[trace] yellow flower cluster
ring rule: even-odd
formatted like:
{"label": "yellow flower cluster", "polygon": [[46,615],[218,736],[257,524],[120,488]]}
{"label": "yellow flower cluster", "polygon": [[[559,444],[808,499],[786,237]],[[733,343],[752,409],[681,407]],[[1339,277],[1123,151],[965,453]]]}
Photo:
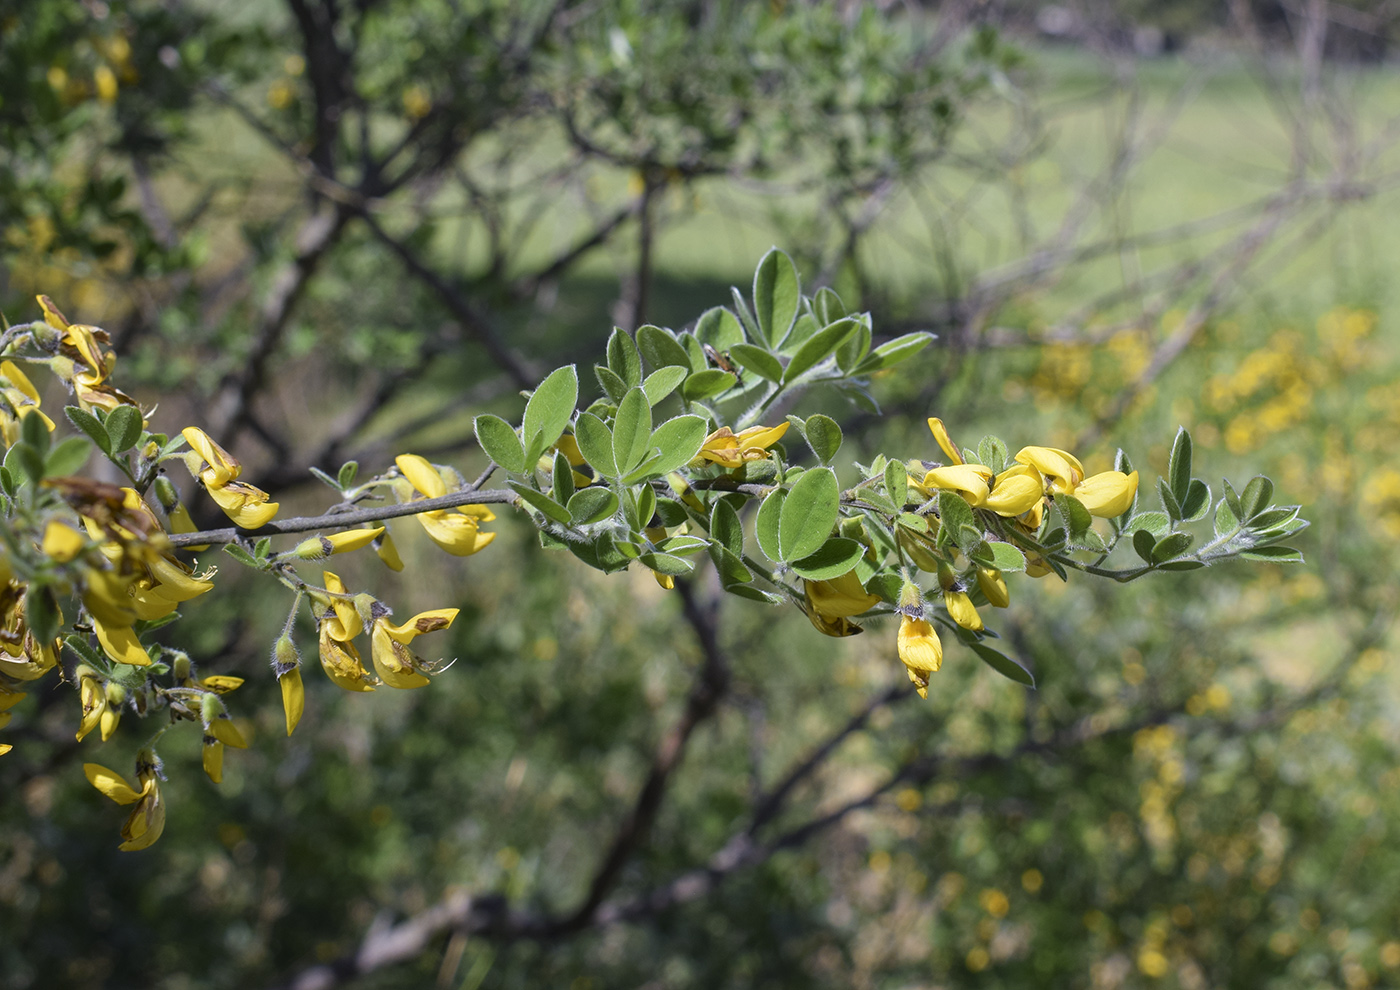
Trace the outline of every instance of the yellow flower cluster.
{"label": "yellow flower cluster", "polygon": [[[1039,531],[1048,502],[1057,494],[1073,495],[1092,515],[1103,518],[1118,517],[1131,508],[1138,488],[1138,472],[1107,471],[1087,477],[1078,458],[1061,449],[1027,445],[1015,455],[1014,462],[998,473],[981,464],[967,463],[940,419],[930,418],[927,424],[949,464],[927,468],[920,477],[911,477],[911,485],[927,498],[945,490],[961,496],[971,508],[991,512],[1014,523],[1029,535]],[[974,583],[989,605],[1005,608],[1010,602],[1004,575],[997,569],[969,560],[966,581],[959,579],[951,563],[933,549],[934,541],[912,536],[899,544],[916,566],[938,575],[942,603],[950,621],[965,629],[979,632],[985,627],[968,587]],[[831,636],[846,636],[861,631],[850,619],[871,610],[881,599],[866,591],[854,570],[829,581],[804,581],[804,610],[817,630]],[[902,618],[897,640],[898,653],[919,693],[926,697],[930,676],[941,667],[943,648],[918,587],[907,579],[899,608]],[[1050,572],[1045,562],[1032,558],[1027,572],[1035,577]]]}

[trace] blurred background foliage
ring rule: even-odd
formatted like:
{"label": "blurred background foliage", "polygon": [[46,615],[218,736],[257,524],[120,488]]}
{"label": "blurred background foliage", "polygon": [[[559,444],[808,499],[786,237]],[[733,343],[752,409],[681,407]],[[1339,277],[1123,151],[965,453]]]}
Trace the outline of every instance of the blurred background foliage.
{"label": "blurred background foliage", "polygon": [[[1019,580],[1003,627],[1039,682],[1027,693],[953,649],[925,704],[901,689],[891,627],[839,642],[755,604],[714,604],[707,581],[666,594],[644,573],[606,578],[538,547],[522,525],[468,561],[443,561],[402,526],[403,575],[353,560],[340,573],[400,608],[463,607],[444,652],[460,661],[426,691],[348,695],[311,681],[303,725],[287,740],[265,656],[289,603],[255,583],[191,608],[182,643],[211,672],[249,677],[234,699],[253,748],[229,757],[221,788],[198,774],[197,738],[166,749],[170,826],[149,852],[118,854],[112,810],[80,775],[95,741],[72,742],[76,694],[58,685],[15,710],[0,807],[0,986],[213,988],[350,983],[367,987],[1348,987],[1392,986],[1400,977],[1400,787],[1393,623],[1400,516],[1400,394],[1395,383],[1394,69],[1395,14],[1387,3],[929,4],[384,0],[251,0],[245,3],[31,0],[0,9],[0,299],[11,320],[32,319],[39,290],[77,319],[111,329],[132,390],[166,423],[195,422],[229,444],[294,509],[326,504],[305,470],[356,458],[378,471],[403,449],[479,471],[469,424],[478,411],[519,412],[515,392],[558,363],[596,361],[613,323],[684,325],[739,283],[771,242],[797,257],[807,285],[828,284],[874,314],[877,340],[928,327],[940,341],[877,386],[881,418],[815,394],[804,408],[840,418],[855,455],[936,456],[923,418],[941,415],[965,445],[984,433],[1074,448],[1094,471],[1120,446],[1159,473],[1178,422],[1194,430],[1197,472],[1241,483],[1262,470],[1312,519],[1302,568],[1232,565],[1125,586]],[[717,703],[688,734],[660,805],[594,900],[601,859],[644,799],[649,769],[717,656],[729,674]],[[422,946],[391,959],[367,951],[421,921]],[[147,730],[129,716],[117,745],[135,751]]]}

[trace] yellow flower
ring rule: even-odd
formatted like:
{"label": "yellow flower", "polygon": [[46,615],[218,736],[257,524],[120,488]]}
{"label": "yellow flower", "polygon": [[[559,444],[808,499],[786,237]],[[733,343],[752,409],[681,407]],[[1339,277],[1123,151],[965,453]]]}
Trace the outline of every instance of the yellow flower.
{"label": "yellow flower", "polygon": [[404,564],[399,554],[391,533],[386,529],[382,536],[374,544],[377,555],[384,564],[392,570],[398,572],[404,570]]}
{"label": "yellow flower", "polygon": [[728,427],[721,427],[706,437],[696,458],[692,463],[697,465],[707,461],[727,469],[739,468],[745,462],[765,459],[768,449],[784,435],[790,424],[785,422],[774,427],[754,426],[736,434]]}
{"label": "yellow flower", "polygon": [[51,518],[46,524],[40,550],[49,558],[60,563],[67,563],[76,558],[86,545],[87,541],[80,532],[64,523]]}
{"label": "yellow flower", "polygon": [[107,709],[107,698],[105,688],[96,671],[85,664],[78,668],[81,709],[81,722],[75,738],[80,741],[89,733],[98,726]]}
{"label": "yellow flower", "polygon": [[160,795],[158,782],[159,762],[152,750],[144,749],[138,753],[136,765],[138,787],[134,787],[118,774],[103,766],[93,763],[84,764],[85,775],[92,785],[106,796],[121,805],[132,804],[136,805],[121,831],[124,841],[119,848],[125,852],[148,848],[161,836],[165,822],[165,807]]}
{"label": "yellow flower", "polygon": [[826,581],[804,581],[805,612],[816,629],[826,635],[836,637],[855,635],[863,631],[861,627],[849,621],[849,617],[866,612],[880,601],[879,597],[866,592],[853,569],[852,570],[836,578]]}
{"label": "yellow flower", "polygon": [[458,613],[459,609],[449,608],[419,613],[401,625],[393,625],[381,616],[374,621],[371,629],[372,661],[381,679],[391,687],[407,689],[425,686],[430,682],[422,672],[427,666],[409,649],[408,644],[419,635],[448,628]]}
{"label": "yellow flower", "polygon": [[332,617],[334,613],[328,613],[327,617],[322,619],[319,635],[319,655],[323,669],[333,683],[347,691],[366,692],[374,690],[374,680],[364,667],[358,651],[349,639],[339,641],[332,633],[332,624],[340,621]]}
{"label": "yellow flower", "polygon": [[281,689],[287,732],[289,737],[301,718],[304,711],[304,687],[298,666],[277,677]]}
{"label": "yellow flower", "polygon": [[303,541],[292,551],[296,556],[304,560],[319,560],[337,553],[348,552],[359,549],[369,544],[385,533],[385,527],[355,529],[326,535],[319,535]]}
{"label": "yellow flower", "polygon": [[942,659],[942,645],[937,633],[931,623],[924,619],[905,615],[902,619],[897,641],[899,657],[906,667],[909,678],[915,685],[920,696],[926,698],[930,675],[940,670]]}
{"label": "yellow flower", "polygon": [[331,638],[339,642],[348,642],[361,632],[363,625],[362,621],[352,602],[345,597],[346,589],[341,579],[333,572],[323,571],[323,578],[327,592],[332,592],[331,611],[322,620],[323,629],[327,630]]}
{"label": "yellow flower", "polygon": [[[486,505],[468,504],[449,509],[441,509],[419,513],[416,517],[432,540],[445,551],[456,556],[464,556],[476,553],[491,543],[495,537],[494,533],[480,533],[479,528],[482,523],[493,521],[496,517]],[[396,457],[396,464],[403,475],[417,491],[419,497],[430,499],[448,494],[449,489],[440,472],[421,456],[409,454]]]}
{"label": "yellow flower", "polygon": [[126,692],[121,686],[113,682],[108,682],[105,687],[106,703],[99,721],[101,741],[105,742],[109,740],[118,727],[122,713],[121,709],[126,699]]}
{"label": "yellow flower", "polygon": [[241,463],[198,428],[188,427],[181,432],[197,456],[207,465],[196,472],[191,468],[214,501],[238,527],[254,530],[271,521],[281,504],[269,501],[270,496],[259,488],[236,480],[241,472]]}
{"label": "yellow flower", "polygon": [[210,780],[216,784],[221,783],[224,751],[224,743],[211,734],[205,733],[202,742],[202,762],[203,768]]}
{"label": "yellow flower", "polygon": [[4,384],[0,384],[0,395],[4,400],[4,405],[0,405],[0,432],[7,447],[13,445],[20,437],[20,421],[27,415],[36,414],[40,416],[51,433],[55,427],[53,421],[39,409],[40,401],[39,393],[28,378],[13,362],[7,360],[0,363],[0,379],[4,379]]}

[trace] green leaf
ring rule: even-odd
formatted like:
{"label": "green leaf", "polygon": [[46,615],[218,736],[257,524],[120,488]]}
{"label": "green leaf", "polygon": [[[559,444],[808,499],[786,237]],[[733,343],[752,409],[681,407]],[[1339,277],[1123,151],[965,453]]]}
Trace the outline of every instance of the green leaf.
{"label": "green leaf", "polygon": [[700,401],[727,391],[737,383],[737,378],[734,374],[714,368],[697,372],[688,376],[681,387],[682,397],[689,402]]}
{"label": "green leaf", "polygon": [[613,425],[613,455],[618,472],[625,475],[640,464],[647,457],[650,447],[652,424],[650,406],[643,388],[637,387],[629,390],[619,406]]}
{"label": "green leaf", "polygon": [[522,433],[525,440],[524,466],[533,465],[542,453],[556,442],[571,419],[577,401],[578,381],[575,367],[571,365],[556,369],[537,387],[528,401],[524,416]]}
{"label": "green leaf", "polygon": [[28,480],[30,484],[37,486],[43,478],[44,464],[41,456],[34,448],[24,441],[17,441],[5,455],[4,464],[15,477],[21,477]]}
{"label": "green leaf", "polygon": [[886,515],[893,515],[899,512],[902,508],[882,493],[867,486],[858,488],[854,492],[855,499],[862,503],[878,510]]}
{"label": "green leaf", "polygon": [[977,450],[978,460],[996,475],[1001,474],[1005,468],[1009,459],[1009,451],[1004,441],[993,435],[983,436],[979,442]]}
{"label": "green leaf", "polygon": [[564,453],[556,450],[551,472],[552,488],[550,495],[558,503],[566,505],[576,490],[572,467]]}
{"label": "green leaf", "polygon": [[578,558],[596,569],[609,573],[619,571],[627,567],[632,559],[620,551],[615,540],[607,534],[600,534],[593,542],[567,542],[568,549]]}
{"label": "green leaf", "polygon": [[1189,483],[1186,498],[1182,501],[1181,508],[1184,522],[1196,522],[1205,517],[1209,511],[1211,503],[1211,492],[1209,486],[1203,481],[1199,479],[1191,479]]}
{"label": "green leaf", "polygon": [[686,379],[689,373],[689,369],[675,366],[670,366],[656,371],[647,377],[642,386],[650,406],[655,406],[672,392]]}
{"label": "green leaf", "polygon": [[787,600],[780,596],[745,584],[734,583],[723,586],[726,592],[735,596],[762,603],[773,605],[781,605]]}
{"label": "green leaf", "polygon": [[143,427],[143,418],[139,410],[133,406],[123,404],[117,406],[108,414],[104,425],[112,441],[112,454],[119,454],[134,447],[139,440]]}
{"label": "green leaf", "polygon": [[[61,613],[52,589],[46,585],[37,586],[31,583],[24,594],[25,608],[25,617],[29,631],[39,644],[50,644],[57,638],[61,625]],[[24,418],[42,421],[39,417],[31,413]]]}
{"label": "green leaf", "polygon": [[255,543],[253,554],[256,560],[263,561],[267,559],[271,551],[271,539],[268,537],[262,537]]}
{"label": "green leaf", "polygon": [[[18,483],[14,474],[7,465],[0,464],[0,486],[8,497],[12,499],[16,496]],[[9,506],[5,506],[7,511]]]}
{"label": "green leaf", "polygon": [[766,346],[768,342],[761,337],[757,322],[750,310],[748,304],[737,287],[731,287],[731,294],[734,305],[734,310],[740,321],[746,337],[750,341],[762,341]]}
{"label": "green leaf", "polygon": [[76,635],[69,635],[64,638],[64,646],[79,657],[79,659],[99,669],[107,663],[105,656],[90,646],[82,636]]}
{"label": "green leaf", "polygon": [[709,555],[716,568],[723,586],[727,589],[736,584],[747,584],[753,580],[753,575],[739,556],[727,547],[717,543],[710,543],[709,548]]}
{"label": "green leaf", "polygon": [[914,332],[891,340],[877,348],[854,369],[853,374],[864,375],[887,369],[916,355],[931,343],[935,338],[933,334],[926,332]]}
{"label": "green leaf", "polygon": [[75,474],[87,460],[93,449],[89,440],[83,437],[69,436],[57,444],[49,453],[46,459],[44,472],[46,477],[61,477]]}
{"label": "green leaf", "polygon": [[783,509],[788,493],[786,489],[778,488],[765,497],[757,513],[755,524],[755,535],[760,548],[769,559],[775,562],[781,560],[780,541],[780,526]]}
{"label": "green leaf", "polygon": [[817,332],[798,349],[791,359],[782,376],[783,385],[790,384],[804,373],[830,357],[857,329],[857,324],[851,320],[842,320]]}
{"label": "green leaf", "polygon": [[826,542],[836,523],[839,512],[839,486],[834,472],[828,468],[813,468],[803,473],[791,488],[781,510],[778,538],[782,561],[800,560],[812,554]]}
{"label": "green leaf", "polygon": [[1120,447],[1115,454],[1114,470],[1118,471],[1126,475],[1132,474],[1134,470],[1129,456]]}
{"label": "green leaf", "polygon": [[804,558],[795,561],[790,565],[794,573],[808,580],[829,580],[839,577],[854,568],[865,552],[865,547],[857,541],[841,537],[836,537],[827,540],[818,550]]}
{"label": "green leaf", "polygon": [[[353,459],[344,463],[339,470],[337,476],[337,483],[341,489],[345,489],[351,486],[354,482],[358,474],[359,467],[358,462]],[[519,443],[518,438],[516,438],[517,446]]]}
{"label": "green leaf", "polygon": [[1188,430],[1181,425],[1175,438],[1170,456],[1168,470],[1171,492],[1177,504],[1184,506],[1188,496],[1192,477],[1192,440]]}
{"label": "green leaf", "polygon": [[778,359],[766,350],[751,344],[737,344],[730,348],[730,355],[734,362],[744,369],[752,372],[769,381],[780,382],[783,376],[783,368]]}
{"label": "green leaf", "polygon": [[1193,540],[1192,534],[1183,532],[1177,532],[1164,537],[1155,544],[1151,552],[1151,563],[1159,564],[1180,556],[1188,550]]}
{"label": "green leaf", "polygon": [[1021,550],[1008,543],[992,541],[988,543],[992,551],[995,568],[1004,572],[1021,572],[1025,570],[1027,560]]}
{"label": "green leaf", "polygon": [[236,543],[230,543],[223,546],[223,551],[234,559],[248,567],[261,570],[264,565],[240,545]]}
{"label": "green leaf", "polygon": [[1284,524],[1296,518],[1300,509],[1299,505],[1270,509],[1260,513],[1250,520],[1250,529],[1257,531],[1267,530]]}
{"label": "green leaf", "polygon": [[637,329],[637,345],[642,356],[654,370],[669,366],[677,366],[689,371],[691,366],[689,357],[684,348],[669,331],[653,325],[645,325]]}
{"label": "green leaf", "polygon": [[844,304],[836,291],[828,287],[823,287],[818,290],[812,299],[812,308],[818,321],[822,325],[828,325],[848,315]]}
{"label": "green leaf", "polygon": [[710,524],[710,536],[718,543],[736,555],[741,557],[743,553],[744,534],[741,522],[735,508],[726,500],[718,499],[712,509]]}
{"label": "green leaf", "polygon": [[594,365],[594,371],[596,380],[606,396],[614,404],[619,402],[626,393],[629,387],[625,381],[609,368],[599,365]]}
{"label": "green leaf", "polygon": [[575,437],[583,457],[601,475],[612,478],[619,474],[614,461],[612,433],[604,422],[593,413],[582,412],[575,423]]}
{"label": "green leaf", "polygon": [[619,327],[615,327],[608,341],[606,351],[609,370],[624,383],[624,390],[641,384],[642,378],[641,357],[636,344],[628,333]]}
{"label": "green leaf", "polygon": [[871,342],[871,332],[868,322],[863,318],[857,318],[857,331],[844,342],[837,350],[837,363],[839,368],[848,375],[863,361],[869,351]]}
{"label": "green leaf", "polygon": [[525,449],[517,433],[503,418],[489,414],[477,415],[474,423],[476,436],[481,448],[492,461],[508,472],[518,474],[524,473],[526,468]]}
{"label": "green leaf", "polygon": [[781,347],[782,353],[791,354],[795,352],[817,332],[820,326],[809,313],[800,313],[791,330],[783,342]]}
{"label": "green leaf", "polygon": [[723,353],[736,344],[743,343],[745,339],[743,329],[734,313],[723,307],[714,307],[701,315],[695,326],[694,334],[701,343],[708,345],[718,352]]}
{"label": "green leaf", "polygon": [[961,533],[971,530],[979,540],[981,531],[976,522],[972,509],[964,498],[956,492],[943,490],[938,493],[939,514],[942,524],[942,529],[961,549],[967,549],[961,542],[964,538]]}
{"label": "green leaf", "polygon": [[1054,502],[1064,520],[1071,542],[1079,542],[1092,525],[1093,518],[1083,503],[1071,495],[1063,493],[1057,493],[1054,497]]}
{"label": "green leaf", "polygon": [[112,451],[110,435],[99,419],[90,413],[76,406],[66,406],[63,411],[71,423],[89,437],[104,454],[110,455]]}
{"label": "green leaf", "polygon": [[1243,551],[1237,555],[1243,559],[1268,562],[1294,562],[1301,563],[1305,561],[1301,552],[1294,548],[1283,546],[1266,546]]}
{"label": "green leaf", "polygon": [[706,353],[703,346],[691,332],[681,332],[679,336],[679,340],[686,352],[689,360],[689,366],[684,370],[688,373],[695,373],[707,369],[710,364],[709,357]]}
{"label": "green leaf", "polygon": [[762,340],[772,347],[778,347],[787,336],[797,316],[800,300],[800,286],[796,267],[789,256],[775,247],[770,249],[761,260],[755,273],[753,291],[754,313]]}
{"label": "green leaf", "polygon": [[691,517],[685,505],[677,500],[666,498],[658,498],[656,511],[661,524],[669,528],[679,526],[689,521]]}
{"label": "green leaf", "polygon": [[908,473],[906,465],[897,459],[890,459],[886,465],[884,472],[884,478],[885,490],[892,504],[901,508],[908,502]]}
{"label": "green leaf", "polygon": [[657,572],[665,575],[678,576],[686,575],[692,572],[694,568],[694,563],[686,559],[662,552],[647,552],[639,555],[638,560],[646,566]]}
{"label": "green leaf", "polygon": [[612,516],[617,510],[619,503],[617,496],[612,490],[601,486],[578,489],[568,500],[567,507],[569,513],[576,523],[583,524],[597,523]]}
{"label": "green leaf", "polygon": [[685,465],[695,458],[704,442],[707,424],[704,418],[693,415],[683,415],[669,420],[656,427],[650,438],[650,446],[658,451],[656,455],[648,458],[623,479],[629,485],[647,478],[664,475]]}
{"label": "green leaf", "polygon": [[1247,518],[1241,500],[1227,479],[1222,479],[1222,488],[1224,493],[1224,497],[1229,507],[1235,518],[1242,521]]}
{"label": "green leaf", "polygon": [[686,535],[679,535],[662,540],[657,546],[659,550],[679,556],[687,556],[707,549],[712,546],[711,542],[702,538]]}
{"label": "green leaf", "polygon": [[1273,483],[1268,477],[1260,475],[1252,478],[1240,495],[1241,506],[1243,510],[1242,518],[1246,523],[1251,522],[1268,506],[1273,493]]}
{"label": "green leaf", "polygon": [[1158,478],[1157,485],[1159,497],[1166,513],[1171,520],[1178,521],[1182,520],[1182,512],[1175,494],[1171,491],[1166,478]]}
{"label": "green leaf", "polygon": [[804,436],[809,446],[823,465],[829,465],[839,450],[843,437],[840,427],[832,418],[822,414],[814,414],[805,421]]}
{"label": "green leaf", "polygon": [[1125,528],[1148,531],[1154,538],[1164,535],[1170,528],[1170,520],[1165,513],[1152,511],[1140,513],[1132,517]]}
{"label": "green leaf", "polygon": [[1153,551],[1157,543],[1157,539],[1152,532],[1145,529],[1139,529],[1134,532],[1132,540],[1134,550],[1142,560],[1149,564],[1153,563]]}
{"label": "green leaf", "polygon": [[981,642],[973,642],[967,644],[979,658],[995,671],[1012,680],[1028,687],[1035,688],[1034,676],[1016,661]]}
{"label": "green leaf", "polygon": [[1193,559],[1169,561],[1159,565],[1158,569],[1164,571],[1184,571],[1198,569],[1206,566],[1202,561]]}
{"label": "green leaf", "polygon": [[572,522],[572,516],[566,507],[548,496],[522,483],[511,480],[507,482],[508,486],[520,496],[522,500],[549,518],[566,526]]}
{"label": "green leaf", "polygon": [[1240,522],[1231,508],[1227,498],[1222,498],[1216,508],[1214,523],[1214,529],[1216,536],[1226,536],[1237,532],[1240,528]]}
{"label": "green leaf", "polygon": [[[31,413],[20,417],[20,435],[22,442],[32,448],[41,460],[48,451],[52,441],[52,436],[44,417]],[[117,407],[118,411],[127,410],[137,418],[139,435],[140,413],[132,407],[123,405]],[[114,453],[126,449],[114,446]]]}

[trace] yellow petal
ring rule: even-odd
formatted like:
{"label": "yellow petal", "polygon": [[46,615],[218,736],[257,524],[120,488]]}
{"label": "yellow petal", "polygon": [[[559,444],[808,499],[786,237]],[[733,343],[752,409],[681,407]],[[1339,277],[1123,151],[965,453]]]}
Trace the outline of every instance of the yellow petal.
{"label": "yellow petal", "polygon": [[1076,487],[1073,494],[1094,517],[1114,518],[1126,512],[1131,506],[1137,491],[1139,475],[1135,470],[1130,476],[1117,471],[1108,471],[1089,477]]}
{"label": "yellow petal", "polygon": [[825,617],[831,619],[858,615],[868,610],[880,601],[879,597],[866,592],[853,569],[844,574],[828,581],[804,581],[804,592],[810,607]]}
{"label": "yellow petal", "polygon": [[382,562],[392,570],[397,572],[404,570],[404,564],[398,552],[391,533],[386,531],[376,546],[376,552]]}
{"label": "yellow petal", "polygon": [[271,498],[267,493],[254,486],[235,481],[231,481],[221,486],[206,486],[208,493],[224,512],[237,526],[247,529],[256,529],[264,525],[274,517],[280,507],[279,503],[267,501]]}
{"label": "yellow petal", "polygon": [[951,617],[960,626],[969,630],[978,631],[984,628],[984,624],[970,598],[966,593],[954,591],[944,591],[944,603]]}
{"label": "yellow petal", "polygon": [[455,556],[467,556],[484,549],[495,537],[495,533],[481,533],[476,517],[440,510],[417,515],[418,519],[430,538],[442,549]]}
{"label": "yellow petal", "polygon": [[381,620],[375,625],[396,642],[407,644],[420,635],[449,628],[461,610],[456,608],[446,608],[426,611],[416,615],[402,624],[397,626]]}
{"label": "yellow petal", "polygon": [[964,459],[956,446],[953,442],[942,420],[938,418],[930,417],[927,422],[930,429],[939,446],[952,465],[960,465],[964,463]]}
{"label": "yellow petal", "polygon": [[105,742],[109,740],[118,727],[121,716],[120,709],[115,708],[109,703],[103,710],[99,721],[101,741]]}
{"label": "yellow petal", "polygon": [[192,426],[182,430],[182,434],[191,447],[210,467],[200,475],[206,484],[222,485],[238,477],[241,472],[241,463],[199,429]]}
{"label": "yellow petal", "polygon": [[133,788],[122,776],[103,766],[93,763],[84,763],[84,770],[86,777],[93,786],[110,799],[122,805],[134,803],[142,797],[153,785],[153,781],[147,781],[143,789],[139,791]]}
{"label": "yellow petal", "polygon": [[1013,517],[1029,511],[1044,495],[1043,483],[1038,471],[1029,465],[1018,465],[999,475],[982,507],[989,509],[1004,517]]}
{"label": "yellow petal", "polygon": [[206,732],[212,735],[225,744],[240,749],[246,749],[248,745],[242,734],[231,719],[226,715],[221,715],[212,720],[206,728]]}
{"label": "yellow petal", "polygon": [[40,395],[30,380],[20,368],[11,361],[7,360],[0,362],[0,376],[8,380],[11,385],[25,395],[36,406],[40,401]]}
{"label": "yellow petal", "polygon": [[812,609],[806,613],[811,623],[817,630],[825,635],[838,638],[846,637],[863,633],[863,628],[851,622],[848,618],[842,617],[830,618]]}
{"label": "yellow petal", "polygon": [[301,718],[304,710],[304,689],[298,666],[279,677],[288,737],[290,736]]}
{"label": "yellow petal", "polygon": [[977,578],[979,587],[989,603],[994,607],[1005,608],[1009,606],[1009,594],[1005,580],[1000,570],[977,566]]}
{"label": "yellow petal", "polygon": [[396,457],[395,462],[401,472],[418,491],[428,498],[439,497],[447,493],[447,487],[438,471],[425,459],[418,455],[406,454]]}
{"label": "yellow petal", "polygon": [[[333,639],[342,642],[347,642],[359,634],[363,627],[362,621],[352,602],[346,598],[336,597],[330,601],[335,617],[324,620],[323,627]],[[345,594],[346,590],[342,581],[334,572],[323,571],[323,579],[327,590],[338,596]]]}
{"label": "yellow petal", "polygon": [[423,687],[430,683],[428,678],[415,669],[413,654],[406,646],[392,639],[382,621],[375,623],[371,633],[372,661],[376,671],[385,684],[395,688],[406,689]]}
{"label": "yellow petal", "polygon": [[148,666],[151,662],[149,655],[139,641],[131,626],[109,626],[101,622],[94,617],[93,622],[94,631],[106,655],[114,661],[137,666]]}
{"label": "yellow petal", "polygon": [[122,837],[127,840],[118,847],[120,851],[138,851],[149,847],[161,836],[165,823],[165,806],[158,790],[153,787],[150,793],[138,803],[122,830]]}
{"label": "yellow petal", "polygon": [[992,471],[981,465],[958,464],[934,469],[927,472],[922,483],[926,489],[954,490],[963,494],[972,506],[977,507],[982,505],[988,497],[989,489],[988,484],[992,477]]}
{"label": "yellow petal", "polygon": [[75,738],[80,741],[97,726],[107,707],[105,688],[96,677],[82,676],[80,682],[81,722]]}
{"label": "yellow petal", "polygon": [[668,591],[674,589],[674,580],[673,576],[656,571],[653,571],[653,575],[658,585],[663,589]]}
{"label": "yellow petal", "polygon": [[214,736],[206,734],[203,738],[202,756],[203,768],[210,780],[215,783],[221,783],[224,752],[224,743]]}
{"label": "yellow petal", "polygon": [[88,542],[86,537],[76,529],[57,520],[50,519],[46,525],[41,544],[41,550],[48,557],[61,563],[69,562],[77,556]]}
{"label": "yellow petal", "polygon": [[1046,476],[1054,490],[1068,493],[1072,492],[1084,477],[1082,464],[1071,453],[1055,448],[1032,446],[1026,446],[1015,457],[1015,461],[1034,467]]}
{"label": "yellow petal", "polygon": [[344,531],[320,537],[322,541],[331,545],[330,553],[350,552],[364,547],[385,532],[385,527],[366,528]]}
{"label": "yellow petal", "polygon": [[213,675],[199,680],[199,687],[221,695],[228,693],[240,687],[244,682],[243,678],[231,675]]}
{"label": "yellow petal", "polygon": [[355,692],[374,691],[370,676],[364,668],[357,650],[349,640],[341,641],[331,635],[328,628],[331,620],[323,620],[319,640],[321,665],[328,677],[338,686],[345,690]]}

